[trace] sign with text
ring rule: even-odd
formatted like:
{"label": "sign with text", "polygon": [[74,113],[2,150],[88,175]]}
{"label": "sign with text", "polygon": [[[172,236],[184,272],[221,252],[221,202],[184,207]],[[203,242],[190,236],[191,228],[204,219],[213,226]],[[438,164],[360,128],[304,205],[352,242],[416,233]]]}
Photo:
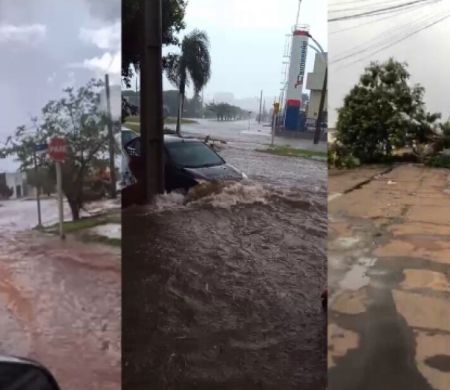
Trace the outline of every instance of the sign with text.
{"label": "sign with text", "polygon": [[302,91],[302,89],[304,81],[305,69],[306,65],[307,47],[308,43],[305,39],[302,42],[301,48],[300,65],[299,72],[295,86],[295,88],[296,88],[300,87],[300,91]]}
{"label": "sign with text", "polygon": [[64,138],[60,138],[56,137],[52,139],[51,140],[48,146],[48,153],[50,157],[53,161],[59,162],[63,162],[65,160],[66,154],[66,142]]}
{"label": "sign with text", "polygon": [[48,148],[48,144],[44,143],[40,143],[42,144],[35,144],[34,149],[37,154],[42,154],[47,152]]}

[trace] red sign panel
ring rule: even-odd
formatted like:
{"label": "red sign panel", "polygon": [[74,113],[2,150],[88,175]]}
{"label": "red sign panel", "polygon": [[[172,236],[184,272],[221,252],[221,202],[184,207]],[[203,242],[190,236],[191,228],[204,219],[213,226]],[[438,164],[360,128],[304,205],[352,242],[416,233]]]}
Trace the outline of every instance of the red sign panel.
{"label": "red sign panel", "polygon": [[66,144],[65,139],[61,138],[53,138],[50,142],[48,148],[48,153],[51,159],[55,161],[62,162],[65,160],[66,154]]}
{"label": "red sign panel", "polygon": [[288,100],[287,101],[287,106],[290,107],[299,107],[301,106],[301,102],[300,100],[290,99]]}

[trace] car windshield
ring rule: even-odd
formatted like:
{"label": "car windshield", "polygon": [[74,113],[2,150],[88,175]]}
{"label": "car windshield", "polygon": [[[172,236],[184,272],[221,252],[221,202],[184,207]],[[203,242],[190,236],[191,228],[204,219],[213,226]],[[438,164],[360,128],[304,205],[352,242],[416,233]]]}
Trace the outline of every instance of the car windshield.
{"label": "car windshield", "polygon": [[121,134],[122,136],[122,145],[124,146],[133,139],[137,137],[137,134],[134,132],[130,130],[122,130]]}
{"label": "car windshield", "polygon": [[224,163],[222,159],[212,150],[206,145],[200,142],[170,142],[166,144],[169,155],[175,164],[181,167],[188,168],[197,168],[220,165]]}

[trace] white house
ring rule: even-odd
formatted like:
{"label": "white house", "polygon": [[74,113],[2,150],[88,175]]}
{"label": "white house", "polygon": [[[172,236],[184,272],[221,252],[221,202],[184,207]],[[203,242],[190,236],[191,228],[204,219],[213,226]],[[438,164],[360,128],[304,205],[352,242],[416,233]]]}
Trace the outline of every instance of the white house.
{"label": "white house", "polygon": [[13,194],[10,199],[17,199],[22,198],[29,195],[29,187],[26,182],[26,174],[19,171],[12,173],[3,173],[6,184],[13,192]]}

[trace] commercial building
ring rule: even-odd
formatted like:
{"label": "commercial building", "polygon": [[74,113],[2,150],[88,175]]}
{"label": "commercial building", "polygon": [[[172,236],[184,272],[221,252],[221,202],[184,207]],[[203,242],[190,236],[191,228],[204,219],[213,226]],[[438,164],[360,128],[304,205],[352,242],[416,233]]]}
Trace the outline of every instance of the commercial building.
{"label": "commercial building", "polygon": [[[307,116],[307,123],[315,123],[318,115],[320,103],[324,80],[326,68],[327,68],[327,52],[323,55],[316,52],[314,65],[313,72],[308,73],[306,83],[306,89],[310,90],[310,99],[308,107]],[[326,91],[322,117],[324,122],[328,121],[327,120],[327,91]]]}

